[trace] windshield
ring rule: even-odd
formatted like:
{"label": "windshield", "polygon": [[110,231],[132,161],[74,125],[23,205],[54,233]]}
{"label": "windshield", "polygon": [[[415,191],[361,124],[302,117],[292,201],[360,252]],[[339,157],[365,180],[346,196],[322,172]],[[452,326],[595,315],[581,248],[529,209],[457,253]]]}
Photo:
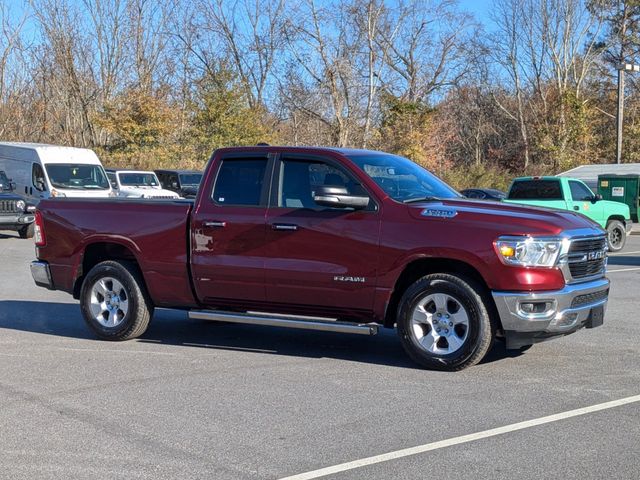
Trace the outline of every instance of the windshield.
{"label": "windshield", "polygon": [[180,177],[181,184],[184,186],[190,185],[194,186],[198,186],[200,183],[202,177],[202,173],[191,173],[189,174],[181,174]]}
{"label": "windshield", "polygon": [[402,157],[389,154],[374,154],[370,155],[346,155],[369,176],[393,199],[400,202],[406,202],[411,200],[430,199],[458,198],[461,196],[456,191],[434,175],[410,160]]}
{"label": "windshield", "polygon": [[159,182],[155,174],[151,173],[120,173],[118,174],[121,186],[146,186],[155,187],[159,186]]}
{"label": "windshield", "polygon": [[77,164],[47,164],[45,167],[52,186],[56,188],[83,190],[93,190],[98,189],[105,190],[109,189],[109,183],[103,168],[99,165]]}

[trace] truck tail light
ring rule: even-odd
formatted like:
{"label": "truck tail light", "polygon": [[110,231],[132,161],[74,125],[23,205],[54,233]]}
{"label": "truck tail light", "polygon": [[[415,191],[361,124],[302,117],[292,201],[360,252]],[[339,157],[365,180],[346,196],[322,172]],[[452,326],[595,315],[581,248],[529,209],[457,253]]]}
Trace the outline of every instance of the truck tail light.
{"label": "truck tail light", "polygon": [[44,228],[43,220],[42,216],[40,212],[36,210],[35,215],[34,231],[34,235],[35,245],[39,247],[42,247],[46,245],[46,238]]}

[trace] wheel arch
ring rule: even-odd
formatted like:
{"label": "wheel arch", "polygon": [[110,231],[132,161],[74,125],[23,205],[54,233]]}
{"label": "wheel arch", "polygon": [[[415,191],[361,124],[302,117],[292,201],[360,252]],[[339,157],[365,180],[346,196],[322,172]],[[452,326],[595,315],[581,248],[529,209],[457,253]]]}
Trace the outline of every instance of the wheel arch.
{"label": "wheel arch", "polygon": [[119,260],[129,262],[135,266],[144,282],[144,277],[137,258],[133,251],[128,246],[115,242],[96,242],[87,245],[83,251],[82,258],[78,266],[73,288],[73,296],[76,300],[80,298],[80,291],[85,277],[94,266],[101,262],[109,260]]}
{"label": "wheel arch", "polygon": [[501,324],[495,303],[490,293],[490,289],[482,276],[478,270],[470,264],[460,260],[447,258],[420,258],[412,261],[406,265],[396,281],[389,301],[385,311],[383,325],[386,327],[393,327],[400,300],[407,288],[417,280],[423,276],[435,273],[452,274],[468,278],[478,285],[482,290],[481,295],[485,301],[489,313],[495,320],[497,325],[501,328]]}
{"label": "wheel arch", "polygon": [[616,220],[622,222],[624,226],[624,224],[626,220],[623,215],[619,214],[613,214],[608,217],[606,222],[607,226],[611,221],[615,221]]}

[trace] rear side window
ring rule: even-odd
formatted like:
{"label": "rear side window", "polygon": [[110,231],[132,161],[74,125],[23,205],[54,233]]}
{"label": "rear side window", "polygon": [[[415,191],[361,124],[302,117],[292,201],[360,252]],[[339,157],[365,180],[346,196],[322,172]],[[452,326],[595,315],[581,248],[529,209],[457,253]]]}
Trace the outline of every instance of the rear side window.
{"label": "rear side window", "polygon": [[217,204],[224,205],[258,206],[261,202],[262,191],[264,183],[267,162],[267,158],[251,159],[227,159],[223,160],[215,182],[213,193],[213,199]]}
{"label": "rear side window", "polygon": [[571,192],[572,200],[575,201],[589,201],[593,198],[593,194],[589,188],[585,185],[580,182],[570,181],[569,183]]}
{"label": "rear side window", "polygon": [[511,188],[508,197],[510,199],[533,200],[563,200],[560,181],[556,180],[533,180],[529,181],[519,181],[514,183]]}

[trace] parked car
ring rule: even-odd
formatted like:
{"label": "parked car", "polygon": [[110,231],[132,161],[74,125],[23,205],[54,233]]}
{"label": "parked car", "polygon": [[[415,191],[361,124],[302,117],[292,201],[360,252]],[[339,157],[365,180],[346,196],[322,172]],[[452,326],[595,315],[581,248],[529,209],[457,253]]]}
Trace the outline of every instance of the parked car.
{"label": "parked car", "polygon": [[471,188],[460,191],[461,194],[468,198],[486,200],[491,200],[500,201],[506,197],[506,193],[502,191],[496,189],[484,188]]}
{"label": "parked car", "polygon": [[32,238],[34,234],[35,206],[28,203],[19,196],[11,192],[14,188],[15,184],[9,179],[4,171],[0,171],[0,230],[8,230],[17,231],[21,238]]}
{"label": "parked car", "polygon": [[112,169],[107,169],[106,172],[112,187],[118,197],[133,198],[164,199],[176,199],[181,197],[177,193],[162,188],[158,179],[154,172],[150,171],[118,170]]}
{"label": "parked car", "polygon": [[85,321],[98,337],[111,340],[132,339],[145,333],[156,306],[189,310],[189,318],[371,335],[381,326],[396,328],[408,356],[424,367],[455,371],[480,362],[497,337],[506,339],[507,348],[520,348],[554,337],[602,325],[610,282],[605,276],[606,242],[603,230],[584,216],[568,212],[465,199],[441,180],[408,159],[380,152],[331,148],[258,146],[219,149],[212,156],[195,202],[94,201],[90,200],[43,201],[36,213],[36,260],[30,265],[35,284],[71,293],[79,300]]}
{"label": "parked car", "polygon": [[203,174],[202,172],[193,170],[155,170],[163,188],[174,191],[184,198],[196,198],[198,190]]}
{"label": "parked car", "polygon": [[106,198],[113,194],[101,162],[93,151],[88,149],[41,144],[0,142],[0,170],[11,172],[15,186],[15,192],[29,202],[36,204],[42,199],[54,197],[65,197]]}
{"label": "parked car", "polygon": [[567,210],[579,212],[606,229],[609,251],[619,251],[624,247],[627,235],[632,227],[629,207],[623,203],[603,200],[601,196],[594,194],[584,182],[573,178],[547,176],[543,177],[523,177],[514,179],[508,192],[505,202]]}

